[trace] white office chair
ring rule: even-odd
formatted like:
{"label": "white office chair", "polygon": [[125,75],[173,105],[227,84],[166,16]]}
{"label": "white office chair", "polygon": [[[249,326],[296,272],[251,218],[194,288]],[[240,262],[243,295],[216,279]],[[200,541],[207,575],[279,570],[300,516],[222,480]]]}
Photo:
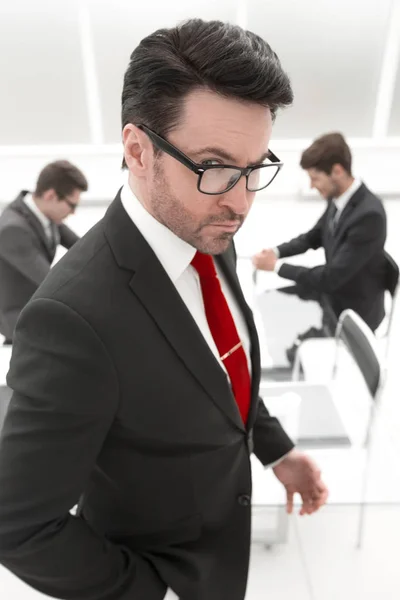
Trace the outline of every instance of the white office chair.
{"label": "white office chair", "polygon": [[364,472],[363,470],[357,545],[361,545],[364,526],[366,495],[370,461],[371,442],[374,420],[383,386],[383,373],[378,355],[376,339],[372,332],[362,319],[353,310],[345,310],[340,317],[336,333],[333,362],[334,366],[332,379],[326,383],[292,382],[277,384],[262,382],[261,395],[266,398],[290,391],[297,393],[301,398],[298,446],[305,449],[316,448],[351,448],[365,450]]}

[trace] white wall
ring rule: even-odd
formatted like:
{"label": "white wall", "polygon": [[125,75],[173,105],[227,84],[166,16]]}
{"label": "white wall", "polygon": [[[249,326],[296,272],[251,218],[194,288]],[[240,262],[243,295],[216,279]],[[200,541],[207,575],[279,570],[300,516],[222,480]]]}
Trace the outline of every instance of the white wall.
{"label": "white wall", "polygon": [[[18,148],[0,149],[0,203],[6,202],[14,198],[22,188],[32,189],[39,171],[47,163],[58,158],[67,158],[82,169],[89,181],[90,189],[83,197],[84,202],[101,202],[111,200],[127,177],[120,169],[122,153],[122,145],[94,146],[24,147]],[[365,181],[375,193],[388,197],[395,196],[400,197],[400,139],[393,138],[379,143],[372,140],[349,140],[353,151],[354,173]],[[271,148],[285,164],[284,167],[269,189],[258,194],[257,201],[273,197],[302,197],[310,195],[308,177],[298,166],[302,149],[308,145],[311,140],[276,140],[272,137],[270,144]]]}
{"label": "white wall", "polygon": [[60,158],[66,158],[77,164],[88,177],[90,189],[86,197],[88,201],[111,200],[124,178],[120,170],[121,153],[119,120],[122,79],[132,50],[142,38],[159,27],[168,26],[194,16],[227,20],[251,29],[266,39],[278,54],[293,83],[295,98],[294,106],[278,116],[270,148],[285,162],[285,168],[265,195],[259,197],[308,194],[308,181],[298,166],[300,154],[315,136],[335,129],[342,131],[349,141],[354,153],[354,170],[378,193],[385,195],[400,195],[400,0],[303,0],[218,0],[170,0],[147,0],[143,3],[126,0],[14,0],[0,3],[0,201],[7,202],[22,188],[32,188],[38,173],[47,162]]}

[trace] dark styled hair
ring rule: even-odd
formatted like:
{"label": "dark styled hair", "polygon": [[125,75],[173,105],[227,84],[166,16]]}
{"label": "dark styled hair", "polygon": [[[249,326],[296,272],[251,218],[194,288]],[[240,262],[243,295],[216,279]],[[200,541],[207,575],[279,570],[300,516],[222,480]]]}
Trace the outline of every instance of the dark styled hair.
{"label": "dark styled hair", "polygon": [[206,22],[200,19],[192,19],[170,29],[161,29],[143,39],[131,55],[129,65],[125,75],[122,96],[122,127],[129,123],[144,124],[163,136],[178,125],[185,97],[196,88],[205,88],[227,97],[255,103],[269,107],[274,118],[278,108],[290,105],[294,99],[289,78],[282,68],[277,55],[262,38],[237,26],[217,21]]}
{"label": "dark styled hair", "polygon": [[38,177],[35,193],[34,191],[35,196],[40,196],[46,191],[50,189],[54,189],[57,195],[62,198],[72,193],[77,189],[84,191],[88,191],[88,183],[82,172],[75,166],[66,160],[59,160],[49,164],[43,168]]}
{"label": "dark styled hair", "polygon": [[335,164],[340,164],[347,172],[350,176],[352,173],[352,158],[350,149],[341,133],[330,133],[320,137],[313,142],[310,147],[304,151],[301,158],[300,165],[303,169],[307,169],[314,168],[327,174],[330,175]]}

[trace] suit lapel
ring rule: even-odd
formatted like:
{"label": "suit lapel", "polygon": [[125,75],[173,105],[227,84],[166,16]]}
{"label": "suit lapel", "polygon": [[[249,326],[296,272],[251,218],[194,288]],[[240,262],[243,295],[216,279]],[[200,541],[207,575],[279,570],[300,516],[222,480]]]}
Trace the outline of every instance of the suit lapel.
{"label": "suit lapel", "polygon": [[342,236],[347,227],[350,217],[353,211],[363,198],[365,193],[365,186],[366,185],[362,184],[353,195],[349,200],[342,212],[339,219],[334,231],[333,240],[332,251],[336,248],[339,243]]}
{"label": "suit lapel", "polygon": [[110,208],[105,219],[105,232],[119,267],[134,271],[129,284],[132,292],[138,299],[157,325],[160,331],[184,364],[215,403],[238,428],[245,429],[235,400],[227,380],[226,374],[220,366],[179,294],[155,255],[135,225],[127,215],[118,196]]}

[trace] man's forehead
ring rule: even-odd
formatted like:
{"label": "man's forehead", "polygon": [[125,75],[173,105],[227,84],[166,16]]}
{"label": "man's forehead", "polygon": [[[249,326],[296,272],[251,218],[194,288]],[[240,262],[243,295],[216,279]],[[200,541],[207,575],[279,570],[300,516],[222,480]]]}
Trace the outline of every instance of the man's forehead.
{"label": "man's forehead", "polygon": [[200,129],[207,127],[208,122],[211,126],[216,122],[229,128],[233,128],[240,132],[244,125],[250,126],[254,123],[258,123],[258,127],[262,127],[263,124],[270,124],[271,120],[270,110],[266,107],[253,103],[248,102],[232,97],[227,97],[212,91],[206,89],[194,90],[185,98],[182,108],[182,125],[194,127]]}
{"label": "man's forehead", "polygon": [[310,177],[315,178],[320,177],[326,175],[324,176],[328,175],[323,171],[319,170],[315,168],[311,168],[307,170]]}
{"label": "man's forehead", "polygon": [[219,149],[226,154],[225,159],[240,158],[244,153],[249,161],[257,161],[267,152],[269,139],[271,132],[271,118],[268,108],[223,97],[213,92],[198,92],[191,95],[187,98],[183,111],[181,123],[171,136],[177,143],[184,143],[186,147],[197,153],[202,150],[211,151]]}

